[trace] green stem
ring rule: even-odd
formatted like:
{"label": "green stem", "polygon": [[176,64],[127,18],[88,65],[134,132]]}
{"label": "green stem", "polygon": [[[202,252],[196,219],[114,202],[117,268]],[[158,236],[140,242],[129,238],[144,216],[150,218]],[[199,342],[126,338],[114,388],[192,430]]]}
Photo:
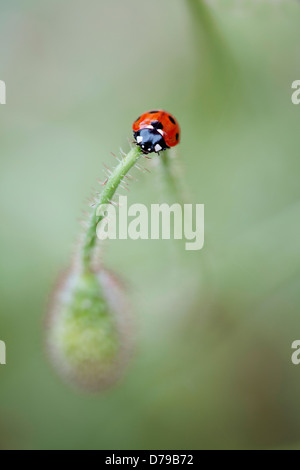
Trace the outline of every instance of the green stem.
{"label": "green stem", "polygon": [[234,76],[235,64],[230,52],[229,51],[225,40],[213,16],[209,7],[204,0],[185,0],[191,12],[192,20],[194,24],[194,33],[199,50],[199,67],[203,70],[203,58],[206,62],[205,66],[212,68],[212,76],[221,77],[222,91],[225,77],[229,80]]}
{"label": "green stem", "polygon": [[160,164],[162,171],[163,178],[170,195],[176,202],[183,203],[184,199],[182,190],[178,175],[175,173],[175,169],[169,153],[169,151],[165,151],[162,155],[160,160]]}
{"label": "green stem", "polygon": [[114,170],[106,182],[105,186],[95,207],[89,221],[89,225],[83,242],[82,251],[82,262],[84,270],[90,270],[97,241],[97,227],[103,218],[104,216],[98,215],[100,206],[110,203],[119,185],[125,176],[140,158],[142,153],[139,147],[135,146],[129,152],[120,162]]}

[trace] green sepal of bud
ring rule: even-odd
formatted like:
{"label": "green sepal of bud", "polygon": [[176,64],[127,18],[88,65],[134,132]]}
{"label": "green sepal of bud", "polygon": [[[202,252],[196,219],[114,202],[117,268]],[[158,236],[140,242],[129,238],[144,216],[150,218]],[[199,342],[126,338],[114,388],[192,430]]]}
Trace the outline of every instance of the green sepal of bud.
{"label": "green sepal of bud", "polygon": [[62,376],[77,387],[92,391],[98,391],[114,383],[120,375],[129,356],[131,334],[128,330],[129,325],[128,310],[120,285],[112,274],[104,270],[86,271],[79,271],[75,269],[69,272],[60,284],[55,292],[47,323],[47,341],[54,364]]}

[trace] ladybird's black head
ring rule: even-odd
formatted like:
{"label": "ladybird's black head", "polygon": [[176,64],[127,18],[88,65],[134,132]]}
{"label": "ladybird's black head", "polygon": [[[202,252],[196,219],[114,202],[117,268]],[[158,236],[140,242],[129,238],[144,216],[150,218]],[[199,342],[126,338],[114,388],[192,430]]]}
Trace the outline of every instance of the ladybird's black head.
{"label": "ladybird's black head", "polygon": [[167,149],[168,147],[166,144],[164,139],[160,133],[155,128],[151,129],[145,128],[147,129],[142,129],[134,133],[134,137],[138,146],[140,146],[141,150],[146,154],[154,152],[159,153],[159,152]]}

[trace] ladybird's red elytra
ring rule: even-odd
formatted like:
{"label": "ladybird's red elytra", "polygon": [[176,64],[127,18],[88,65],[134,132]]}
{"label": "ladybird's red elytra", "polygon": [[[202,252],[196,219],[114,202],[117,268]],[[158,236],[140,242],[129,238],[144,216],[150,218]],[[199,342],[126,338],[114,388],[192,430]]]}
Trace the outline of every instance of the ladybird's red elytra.
{"label": "ladybird's red elytra", "polygon": [[143,114],[137,118],[132,127],[134,136],[136,143],[141,149],[143,153],[148,154],[153,152],[158,153],[168,148],[176,146],[180,141],[180,128],[174,116],[162,110],[152,110]]}

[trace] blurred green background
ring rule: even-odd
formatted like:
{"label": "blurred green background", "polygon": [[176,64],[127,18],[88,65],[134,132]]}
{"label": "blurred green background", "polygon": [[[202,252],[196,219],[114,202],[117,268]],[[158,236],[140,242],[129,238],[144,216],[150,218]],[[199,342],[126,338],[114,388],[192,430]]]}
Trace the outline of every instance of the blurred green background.
{"label": "blurred green background", "polygon": [[[0,78],[7,84],[7,106],[0,106],[0,258],[0,339],[7,343],[7,366],[0,366],[0,449],[131,449],[300,448],[300,366],[291,365],[291,343],[300,337],[300,238],[299,133],[300,108],[291,104],[291,83],[300,77],[300,5],[297,1],[175,0],[143,2],[135,0],[0,1]],[[155,107],[165,108],[176,116],[182,126],[182,142],[177,152],[191,201],[205,204],[205,247],[201,252],[177,252],[170,241],[114,241],[104,244],[104,261],[125,279],[136,318],[136,354],[122,381],[114,388],[94,397],[80,395],[60,382],[49,365],[45,354],[42,325],[48,298],[58,273],[69,264],[80,231],[79,218],[97,178],[103,176],[102,162],[113,165],[110,153],[128,149],[132,121],[142,112]],[[131,183],[130,201],[149,204],[166,201],[154,163],[147,162],[152,175],[133,172],[139,181]]]}

